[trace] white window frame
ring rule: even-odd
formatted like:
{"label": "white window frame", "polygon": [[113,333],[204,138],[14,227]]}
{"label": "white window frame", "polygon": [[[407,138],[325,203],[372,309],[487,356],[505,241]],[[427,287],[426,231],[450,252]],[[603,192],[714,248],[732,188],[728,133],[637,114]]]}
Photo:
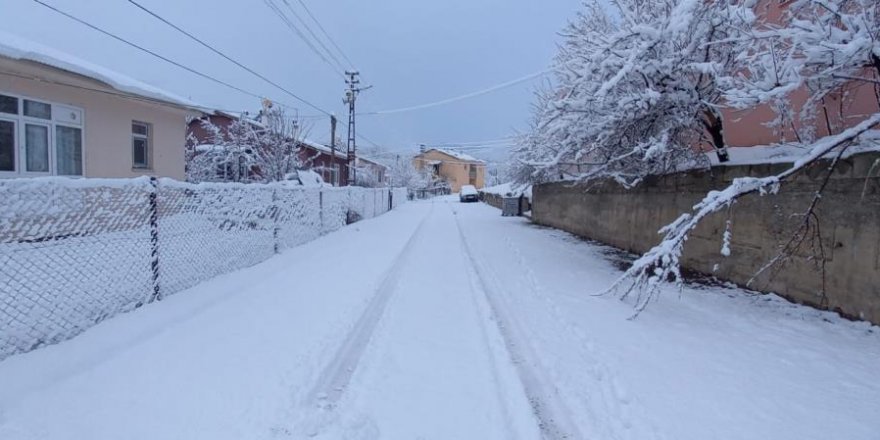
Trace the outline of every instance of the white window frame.
{"label": "white window frame", "polygon": [[[55,139],[56,126],[61,126],[80,130],[82,150],[82,161],[81,165],[82,175],[64,175],[73,178],[84,177],[86,170],[86,143],[85,112],[82,108],[45,99],[32,97],[9,92],[0,89],[0,94],[18,99],[16,114],[0,113],[0,120],[9,121],[15,124],[14,132],[15,152],[15,171],[0,171],[0,178],[35,177],[54,175],[58,175]],[[48,148],[49,172],[35,172],[27,171],[26,162],[26,141],[25,130],[26,124],[48,126]],[[52,116],[49,120],[24,115],[24,100],[33,101],[50,105]],[[81,116],[79,124],[73,123],[56,121],[56,115],[62,111],[60,107],[78,111]]]}
{"label": "white window frame", "polygon": [[[131,124],[132,126],[131,139],[132,169],[136,171],[151,171],[153,168],[153,158],[152,139],[153,127],[151,123],[136,120],[132,120]],[[135,163],[135,159],[134,144],[135,140],[142,140],[146,141],[146,163],[143,167]],[[133,131],[133,125],[140,125],[146,127],[146,136]]]}

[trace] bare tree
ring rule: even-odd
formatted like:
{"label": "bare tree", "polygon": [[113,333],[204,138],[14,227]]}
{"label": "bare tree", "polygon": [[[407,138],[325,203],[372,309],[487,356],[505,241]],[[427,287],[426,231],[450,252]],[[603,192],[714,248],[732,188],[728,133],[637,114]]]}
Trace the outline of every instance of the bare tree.
{"label": "bare tree", "polygon": [[[781,23],[759,23],[742,33],[741,42],[745,43],[739,57],[744,63],[741,70],[728,77],[726,96],[731,105],[746,109],[769,102],[778,113],[776,124],[791,124],[792,115],[798,115],[806,128],[818,126],[823,130],[797,129],[797,141],[793,143],[804,151],[786,171],[766,177],[747,177],[735,179],[726,189],[709,193],[693,210],[662,229],[663,240],[634,263],[611,289],[621,289],[623,297],[636,293],[637,310],[642,310],[658,292],[660,283],[670,280],[681,282],[679,259],[689,233],[710,214],[729,207],[744,195],[774,193],[789,179],[805,168],[823,159],[828,161],[825,178],[802,213],[797,214],[801,222],[792,235],[781,247],[779,254],[765,265],[761,272],[786,261],[818,232],[816,208],[821,201],[824,188],[841,157],[849,150],[861,147],[878,148],[880,113],[868,115],[855,125],[845,129],[846,121],[832,119],[827,98],[833,96],[845,98],[848,90],[856,84],[871,84],[879,108],[880,50],[880,4],[872,0],[798,0],[790,4]],[[794,101],[791,95],[805,88],[810,95],[802,105]],[[841,98],[836,106],[847,106],[846,100]],[[817,258],[824,263],[824,254]]]}
{"label": "bare tree", "polygon": [[297,119],[288,117],[285,111],[279,108],[273,108],[264,113],[262,120],[265,127],[256,132],[254,155],[254,165],[259,171],[262,181],[268,182],[285,180],[287,175],[293,172],[302,166],[300,158],[300,147],[307,131]]}
{"label": "bare tree", "polygon": [[262,115],[261,121],[250,120],[243,115],[237,118],[227,127],[220,127],[207,120],[202,122],[202,127],[208,134],[207,143],[200,145],[194,145],[189,148],[187,171],[188,180],[195,182],[208,181],[231,182],[268,182],[285,180],[286,176],[302,166],[299,151],[306,131],[296,119],[288,117],[283,110],[270,109]]}
{"label": "bare tree", "polygon": [[[710,214],[730,207],[742,195],[775,193],[789,178],[820,160],[828,160],[826,179],[799,217],[802,223],[766,268],[783,263],[816,233],[816,211],[831,173],[843,155],[857,148],[878,146],[880,114],[863,115],[856,121],[842,117],[855,96],[854,90],[871,93],[880,107],[880,3],[875,0],[798,0],[784,5],[783,19],[777,23],[755,14],[756,1],[734,2],[691,0],[618,0],[613,3],[618,13],[609,15],[598,3],[589,3],[568,30],[557,58],[557,81],[538,91],[531,130],[520,138],[515,171],[518,178],[536,183],[560,178],[578,180],[613,179],[629,187],[648,174],[660,174],[695,166],[696,145],[710,145],[724,159],[724,123],[720,108],[750,109],[765,104],[778,114],[772,125],[795,135],[787,142],[803,151],[788,170],[772,176],[736,178],[726,189],[711,192],[691,211],[660,230],[662,242],[645,254],[608,290],[636,296],[636,310],[642,310],[656,295],[662,282],[682,282],[679,261],[688,234]],[[730,242],[729,228],[723,242]]]}
{"label": "bare tree", "polygon": [[406,157],[402,158],[398,156],[389,166],[389,176],[392,186],[397,187],[405,187],[412,191],[427,188],[432,178],[428,175],[427,170],[421,170],[415,167],[411,158]]}
{"label": "bare tree", "polygon": [[539,91],[531,131],[521,139],[517,157],[521,171],[530,174],[531,180],[545,180],[560,177],[584,180],[612,177],[628,187],[647,175],[671,172],[701,159],[694,147],[701,144],[716,150],[722,162],[727,158],[720,107],[723,95],[715,78],[731,69],[736,43],[730,41],[730,23],[750,20],[743,7],[724,2],[693,0],[618,0],[613,3],[617,14],[610,14],[595,1],[585,2],[585,9],[564,33],[565,40],[556,59],[556,83]]}

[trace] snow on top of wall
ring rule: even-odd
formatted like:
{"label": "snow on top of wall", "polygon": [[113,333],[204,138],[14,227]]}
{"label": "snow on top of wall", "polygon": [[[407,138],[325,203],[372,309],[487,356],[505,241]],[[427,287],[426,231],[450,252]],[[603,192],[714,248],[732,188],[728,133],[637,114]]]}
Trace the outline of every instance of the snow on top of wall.
{"label": "snow on top of wall", "polygon": [[484,161],[467,154],[452,150],[439,148],[431,148],[431,149],[439,152],[456,158],[460,160],[473,162],[484,163]]}
{"label": "snow on top of wall", "polygon": [[504,183],[498,185],[482,188],[481,192],[500,196],[517,197],[522,195],[529,199],[532,197],[532,185],[517,185],[513,183]]}
{"label": "snow on top of wall", "polygon": [[[727,166],[773,164],[784,163],[793,163],[810,151],[809,146],[783,145],[775,145],[771,146],[733,147],[728,148],[730,160],[724,163],[719,163],[717,155],[714,151],[705,153],[709,160],[712,166]],[[878,151],[879,146],[860,145],[858,146],[850,147],[842,157],[846,158],[856,154],[872,151]]]}
{"label": "snow on top of wall", "polygon": [[69,54],[9,33],[0,31],[0,56],[16,60],[31,61],[94,79],[106,84],[121,92],[156,100],[188,108],[202,110],[207,108],[192,101],[112,70],[81,59]]}

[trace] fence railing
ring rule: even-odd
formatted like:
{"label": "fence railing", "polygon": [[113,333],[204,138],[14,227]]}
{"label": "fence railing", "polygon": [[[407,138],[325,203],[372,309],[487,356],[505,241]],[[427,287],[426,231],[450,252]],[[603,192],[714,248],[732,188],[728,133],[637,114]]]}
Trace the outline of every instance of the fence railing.
{"label": "fence railing", "polygon": [[107,318],[173,294],[221,274],[257,264],[286,249],[297,246],[340,228],[353,219],[368,219],[388,211],[406,200],[406,189],[328,188],[305,188],[286,185],[189,184],[166,179],[86,179],[38,178],[30,179],[0,180],[0,345],[0,358],[68,339]]}

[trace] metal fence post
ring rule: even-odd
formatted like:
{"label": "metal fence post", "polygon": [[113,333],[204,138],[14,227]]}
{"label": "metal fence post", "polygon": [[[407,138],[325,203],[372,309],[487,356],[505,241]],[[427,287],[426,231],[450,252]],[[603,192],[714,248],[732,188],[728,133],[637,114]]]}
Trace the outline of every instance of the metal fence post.
{"label": "metal fence post", "polygon": [[150,229],[151,257],[152,287],[153,287],[149,302],[157,301],[162,299],[159,278],[159,229],[158,220],[159,216],[158,207],[158,179],[155,177],[150,177],[150,191],[149,195],[150,217],[149,221]]}
{"label": "metal fence post", "polygon": [[319,189],[319,227],[320,225],[319,235],[323,235],[324,231],[324,218],[323,195],[323,190]]}
{"label": "metal fence post", "polygon": [[273,235],[274,253],[278,254],[280,249],[279,238],[279,218],[280,208],[278,203],[277,192],[277,188],[272,188],[272,205],[270,210],[273,223]]}

